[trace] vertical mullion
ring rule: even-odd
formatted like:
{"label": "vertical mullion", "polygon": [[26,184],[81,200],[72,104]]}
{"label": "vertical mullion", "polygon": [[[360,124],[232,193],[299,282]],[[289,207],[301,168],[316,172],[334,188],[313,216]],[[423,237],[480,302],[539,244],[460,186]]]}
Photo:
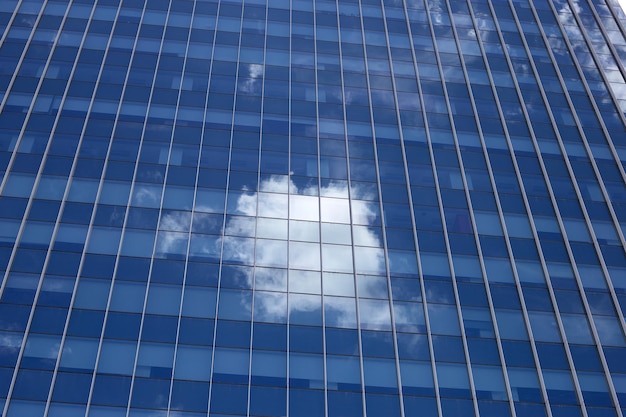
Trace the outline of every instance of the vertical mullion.
{"label": "vertical mullion", "polygon": [[[181,288],[180,302],[177,320],[176,332],[172,360],[172,367],[168,397],[167,408],[167,413],[171,412],[170,411],[175,380],[176,363],[178,352],[178,347],[180,332],[180,327],[184,304],[185,290],[189,255],[191,243],[191,233],[193,222],[193,215],[196,201],[201,152],[203,136],[200,139],[194,187],[194,193],[192,203],[189,210],[190,214],[188,224],[189,230],[187,233],[187,241],[185,253],[185,258]],[[189,47],[191,40],[192,27],[197,4],[197,0],[193,0],[193,7],[192,9],[186,43],[185,54],[181,71],[181,75],[176,107],[176,114],[177,116],[183,88],[186,77],[185,72],[188,56]],[[176,118],[175,116],[172,134],[172,144],[173,146],[174,140]],[[158,229],[154,239],[157,244],[158,234]],[[140,155],[138,155],[138,160],[137,164],[139,164]],[[168,30],[166,25],[164,33]],[[208,84],[207,86],[207,94],[208,92]]]}
{"label": "vertical mullion", "polygon": [[[441,189],[439,189],[438,197],[439,199],[439,208],[443,226],[445,237],[449,268],[451,273],[451,281],[454,293],[455,302],[463,346],[467,372],[474,411],[477,416],[480,415],[476,393],[474,378],[470,360],[469,351],[463,318],[463,313],[461,308],[452,250],[449,237],[444,205],[441,193]],[[431,14],[429,0],[424,0],[430,33],[432,39],[438,72],[441,82],[448,118],[450,124],[455,150],[459,164],[459,169],[462,180],[468,206],[468,211],[472,219],[471,202],[468,196],[468,188],[463,166],[458,147],[458,141],[448,95],[444,73],[439,53],[433,20]],[[434,157],[434,149],[431,144],[432,160],[433,168],[437,176],[436,165],[436,160]],[[473,234],[475,231],[475,224],[472,224]],[[477,249],[480,253],[480,245],[477,243]],[[451,17],[450,24],[453,25]],[[457,50],[457,55],[461,52]]]}
{"label": "vertical mullion", "polygon": [[[403,1],[403,5],[411,49],[412,61],[415,73],[421,112],[424,122],[424,129],[426,137],[426,144],[428,148],[430,165],[436,192],[438,206],[441,207],[442,203],[439,181],[434,163],[434,156],[424,97],[422,91],[422,87],[419,72],[419,66],[416,53],[411,26],[411,21],[406,3]],[[422,261],[420,255],[418,234],[416,225],[414,231],[414,239],[416,246],[416,252],[418,263],[419,277],[426,328],[430,359],[436,403],[439,416],[443,416],[443,412],[434,351],[433,339],[429,315],[428,304],[423,273]],[[409,204],[413,207],[412,195],[409,187],[407,187],[409,191]],[[441,211],[439,211],[440,219],[442,223],[442,227],[445,227],[445,218],[441,216]],[[413,211],[412,219],[415,223],[415,216]],[[424,5],[423,13],[428,13]],[[443,229],[444,238],[446,236],[445,229]],[[401,144],[404,145],[404,139]]]}
{"label": "vertical mullion", "polygon": [[[215,364],[215,353],[217,346],[217,333],[222,285],[224,244],[227,221],[227,210],[230,191],[230,178],[233,149],[233,133],[235,121],[235,98],[236,90],[233,93],[233,109],[230,122],[229,149],[228,164],[222,226],[220,236],[220,252],[218,279],[216,294],[215,316],[213,334],[213,347],[211,361],[209,396],[207,416],[211,415],[213,392]],[[217,43],[217,37],[219,30],[219,24],[221,9],[221,0],[218,0],[218,4],[216,12],[216,20],[210,68],[210,81],[207,90],[207,95],[205,107],[205,117],[203,129],[203,136],[205,133],[207,118],[209,111],[208,104],[210,97],[213,65],[215,58],[215,50]],[[238,41],[238,50],[237,55],[239,59],[240,52],[241,36]],[[248,409],[249,402],[247,397],[246,409]],[[240,29],[243,23],[244,22],[240,22]],[[243,5],[242,12],[241,17],[243,17]]]}

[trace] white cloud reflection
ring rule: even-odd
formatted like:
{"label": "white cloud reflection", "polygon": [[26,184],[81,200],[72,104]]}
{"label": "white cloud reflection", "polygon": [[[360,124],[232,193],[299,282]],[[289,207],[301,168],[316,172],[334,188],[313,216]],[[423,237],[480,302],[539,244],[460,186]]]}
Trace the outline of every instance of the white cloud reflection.
{"label": "white cloud reflection", "polygon": [[260,64],[247,64],[248,73],[248,77],[241,80],[239,84],[238,91],[239,93],[250,94],[259,94],[261,89],[262,79],[264,67]]}
{"label": "white cloud reflection", "polygon": [[[225,238],[216,240],[215,245],[223,245],[222,257],[242,264],[257,265],[255,277],[251,268],[246,278],[251,288],[253,278],[257,289],[275,287],[277,278],[272,269],[259,268],[258,266],[289,268],[294,288],[289,288],[292,293],[257,291],[254,303],[255,317],[259,320],[274,322],[286,322],[288,314],[292,322],[304,324],[321,324],[322,292],[324,296],[324,306],[329,324],[340,327],[356,327],[356,317],[354,271],[352,247],[348,245],[337,245],[325,242],[351,242],[349,223],[352,215],[360,224],[367,225],[376,221],[376,212],[371,201],[353,199],[350,204],[348,200],[333,198],[348,195],[347,184],[329,182],[319,193],[325,197],[310,196],[317,193],[317,186],[298,187],[288,176],[271,176],[260,183],[259,192],[241,194],[237,201],[236,212],[243,215],[232,217],[225,225]],[[247,226],[243,225],[257,215],[274,219],[290,220],[290,241],[265,239],[229,239],[228,235],[234,235]],[[373,256],[357,259],[357,269],[384,275],[385,267],[383,252],[379,250]],[[354,239],[369,247],[378,248],[382,245],[377,234],[367,227],[353,228]],[[381,307],[367,312],[368,321],[384,327],[389,326],[389,307],[386,301],[376,305]],[[241,298],[242,308],[248,310],[252,308],[248,298]],[[366,287],[371,284],[364,283],[359,292],[370,293],[374,290]],[[308,284],[310,294],[295,294]],[[357,188],[351,191],[353,195],[363,195],[362,191]],[[325,221],[320,237],[319,220]],[[280,194],[286,189],[290,190],[290,195]]]}
{"label": "white cloud reflection", "polygon": [[[280,323],[303,324],[320,325],[323,308],[328,326],[356,328],[356,295],[372,298],[359,300],[361,324],[364,328],[387,330],[391,328],[385,261],[380,232],[375,225],[380,221],[377,203],[367,190],[355,186],[349,190],[346,182],[330,182],[317,191],[317,186],[298,186],[287,176],[274,175],[262,180],[258,191],[237,193],[229,208],[222,236],[194,234],[191,241],[190,257],[222,259],[224,264],[233,264],[238,271],[236,279],[243,288],[255,288],[254,306],[247,290],[228,294],[228,302],[238,304],[239,311],[228,308],[235,318],[249,317],[254,308],[255,320]],[[159,230],[168,230],[167,237],[158,239],[157,252],[163,255],[173,253],[181,255],[181,248],[186,246],[188,233],[172,232],[188,230],[190,222],[189,214],[164,213]],[[421,320],[414,308],[396,307],[396,322],[415,327]],[[202,213],[203,207],[197,206],[196,210]],[[338,198],[351,195],[353,199]],[[355,289],[355,275],[358,282]]]}

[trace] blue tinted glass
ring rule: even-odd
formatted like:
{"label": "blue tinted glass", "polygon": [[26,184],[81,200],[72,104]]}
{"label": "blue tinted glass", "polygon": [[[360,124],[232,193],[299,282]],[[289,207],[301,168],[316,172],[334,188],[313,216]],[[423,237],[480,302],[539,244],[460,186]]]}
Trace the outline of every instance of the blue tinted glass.
{"label": "blue tinted glass", "polygon": [[614,0],[571,2],[548,0],[437,2],[266,0],[166,1],[6,0],[0,4],[0,168],[4,174],[0,186],[0,392],[5,417],[286,416],[512,416],[619,416],[624,402],[624,312],[626,259],[624,255],[624,93],[622,13]]}

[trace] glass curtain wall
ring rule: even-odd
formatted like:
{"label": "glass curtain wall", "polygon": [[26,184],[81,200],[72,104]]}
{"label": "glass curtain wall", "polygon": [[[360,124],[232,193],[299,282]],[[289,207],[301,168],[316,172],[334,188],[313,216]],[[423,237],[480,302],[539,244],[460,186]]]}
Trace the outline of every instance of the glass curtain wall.
{"label": "glass curtain wall", "polygon": [[622,417],[626,414],[626,16],[613,0],[1,0],[0,13],[0,414],[4,417]]}

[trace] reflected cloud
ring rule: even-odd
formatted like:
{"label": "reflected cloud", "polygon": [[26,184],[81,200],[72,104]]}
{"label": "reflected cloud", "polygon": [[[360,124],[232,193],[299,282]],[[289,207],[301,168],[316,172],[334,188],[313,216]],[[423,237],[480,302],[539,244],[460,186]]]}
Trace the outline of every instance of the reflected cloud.
{"label": "reflected cloud", "polygon": [[142,207],[157,207],[160,205],[161,193],[161,186],[150,185],[146,184],[142,184],[137,186],[136,184],[133,197],[133,204]]}
{"label": "reflected cloud", "polygon": [[191,219],[191,213],[184,211],[171,211],[162,216],[160,226],[160,230],[177,231],[183,232],[188,231]]}
{"label": "reflected cloud", "polygon": [[366,105],[368,102],[368,98],[367,91],[362,89],[354,88],[346,88],[345,93],[345,97],[344,101],[346,106],[351,105]]}
{"label": "reflected cloud", "polygon": [[36,22],[36,16],[33,16],[21,15],[19,19],[20,25],[24,27],[28,27],[30,28],[34,27],[34,26]]}
{"label": "reflected cloud", "polygon": [[15,334],[8,333],[0,334],[0,352],[7,354],[18,351],[20,349],[22,342],[22,338]]}
{"label": "reflected cloud", "polygon": [[[255,268],[240,268],[238,279],[245,281],[244,287],[255,288],[254,311],[256,320],[283,323],[288,322],[306,324],[321,324],[321,311],[323,307],[330,326],[356,327],[355,272],[385,276],[385,260],[380,236],[369,226],[379,221],[375,202],[353,198],[355,197],[374,199],[370,191],[356,186],[349,190],[346,182],[328,182],[318,193],[324,197],[317,197],[317,185],[299,187],[287,176],[274,175],[262,180],[258,192],[241,192],[229,211],[238,215],[227,217],[223,236],[207,239],[191,249],[195,256],[214,256],[220,253],[223,262],[255,266]],[[254,239],[248,233],[258,217],[290,220],[290,240]],[[367,317],[368,328],[390,328],[390,311],[388,298],[368,301],[360,303],[361,317]],[[359,282],[358,293],[365,296],[380,294],[381,280],[365,279]],[[239,298],[240,309],[250,312],[253,308],[249,297],[243,296]],[[289,280],[304,278],[308,283],[294,283],[287,295],[287,268],[290,272]],[[169,228],[175,228],[175,222],[188,220],[180,216],[171,216],[166,219]],[[310,225],[317,233],[301,233],[305,225]],[[352,238],[362,246],[355,247],[354,258],[351,243]],[[350,201],[336,197],[354,196]],[[303,289],[314,294],[297,293]],[[320,236],[320,219],[324,227]],[[301,237],[306,237],[306,241],[294,241]],[[288,189],[290,194],[281,194]]]}
{"label": "reflected cloud", "polygon": [[42,335],[29,335],[26,344],[24,352],[24,357],[29,358],[38,358],[42,359],[55,360],[58,355],[60,347],[60,341],[54,337]]}
{"label": "reflected cloud", "polygon": [[243,79],[239,84],[238,92],[248,94],[260,94],[261,90],[263,72],[264,68],[262,64],[248,64],[248,77]]}
{"label": "reflected cloud", "polygon": [[431,0],[427,2],[428,10],[431,16],[431,18],[434,24],[440,24],[444,22],[444,14],[446,10],[445,4],[440,0]]}
{"label": "reflected cloud", "polygon": [[[356,296],[364,297],[359,302],[361,322],[367,329],[391,329],[390,305],[387,292],[386,263],[380,231],[376,225],[380,223],[378,207],[373,191],[356,185],[349,189],[347,181],[329,181],[317,193],[317,185],[298,186],[287,176],[275,175],[262,179],[258,191],[252,192],[244,190],[230,193],[226,220],[223,226],[217,224],[223,215],[204,215],[205,208],[197,205],[194,217],[194,230],[212,231],[213,235],[194,233],[191,238],[189,254],[193,257],[221,259],[228,271],[229,282],[238,281],[237,287],[247,289],[230,299],[243,315],[254,312],[255,320],[282,323],[321,325],[323,308],[328,326],[355,328],[357,321]],[[169,211],[162,214],[156,251],[162,256],[185,256],[192,215],[183,211]],[[418,303],[395,308],[398,323],[415,328]],[[258,223],[269,221],[276,226],[278,239],[273,239],[265,228],[259,229]],[[248,291],[255,288],[254,302]],[[402,261],[393,257],[392,266]],[[144,193],[145,198],[154,198],[148,193]],[[355,274],[359,282],[355,286]]]}
{"label": "reflected cloud", "polygon": [[[588,11],[589,5],[581,5],[580,0],[574,0],[570,3],[564,2],[557,11],[559,20],[563,25],[564,29],[575,53],[576,58],[582,67],[594,68],[600,73],[604,73],[607,78],[607,88],[611,90],[617,99],[624,100],[626,96],[625,80],[619,71],[619,64],[614,58],[610,47],[596,21],[590,15]],[[595,58],[599,61],[597,65],[575,17],[576,15],[583,21],[584,31],[592,45]],[[606,103],[611,98],[596,98]],[[590,84],[596,81],[590,78]],[[552,38],[559,38],[558,34]],[[565,49],[565,44],[561,45]]]}

